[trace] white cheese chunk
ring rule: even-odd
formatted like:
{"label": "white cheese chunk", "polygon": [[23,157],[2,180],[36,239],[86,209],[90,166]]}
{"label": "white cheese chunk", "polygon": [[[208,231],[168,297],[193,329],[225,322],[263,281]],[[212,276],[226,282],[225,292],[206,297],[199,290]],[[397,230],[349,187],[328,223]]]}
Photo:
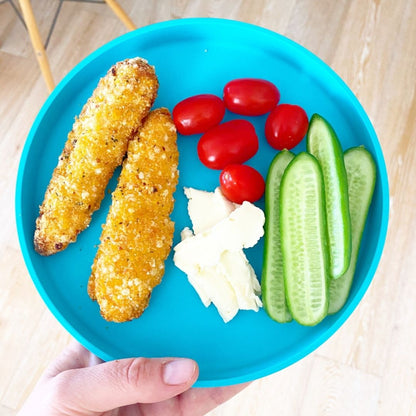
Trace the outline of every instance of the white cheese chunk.
{"label": "white cheese chunk", "polygon": [[[205,291],[203,287],[204,286],[201,282],[200,284],[200,279],[198,279],[198,274],[188,274],[188,279],[189,281],[196,291],[205,307],[207,307],[211,304],[211,300],[209,296]],[[193,232],[187,227],[186,227],[182,230],[181,235],[181,239],[183,240],[194,236]]]}
{"label": "white cheese chunk", "polygon": [[262,304],[262,303],[258,295],[260,294],[260,285],[255,275],[254,269],[252,267],[249,263],[243,251],[241,250],[234,252],[226,251],[222,254],[220,264],[223,270],[222,273],[225,279],[227,279],[233,288],[237,299],[239,309],[248,310],[253,310],[258,311]]}
{"label": "white cheese chunk", "polygon": [[186,227],[181,231],[181,240],[185,240],[187,238],[193,237],[194,235],[194,234],[190,228]]}
{"label": "white cheese chunk", "polygon": [[[188,275],[188,279],[192,285],[192,281],[197,281],[197,286],[202,293],[208,296],[217,309],[224,322],[227,322],[233,318],[237,313],[239,309],[239,303],[236,294],[233,289],[232,285],[228,281],[221,272],[221,264],[214,266],[201,268],[198,273],[194,275]],[[201,298],[201,293],[197,291]]]}
{"label": "white cheese chunk", "polygon": [[265,218],[262,210],[249,202],[245,201],[242,205],[237,208],[227,217],[211,228],[182,241],[174,248],[174,262],[180,269],[186,272],[197,264],[198,267],[216,265],[220,260],[221,254],[225,251],[237,251],[243,248],[253,247],[264,234],[263,226]]}
{"label": "white cheese chunk", "polygon": [[192,188],[185,188],[185,193],[189,199],[188,210],[194,228],[194,232],[188,228],[184,229],[181,234],[182,241],[174,249],[174,259],[175,265],[187,274],[189,281],[206,307],[212,302],[217,308],[220,315],[225,322],[231,320],[237,313],[241,309],[258,311],[262,304],[260,297],[260,286],[254,271],[242,249],[254,246],[263,235],[264,215],[263,211],[249,202],[244,202],[241,206],[227,201],[218,188],[213,192],[200,191]]}
{"label": "white cheese chunk", "polygon": [[[207,307],[211,304],[211,299],[208,294],[204,289],[205,284],[200,280],[202,280],[200,274],[187,274],[189,282],[193,287],[199,296],[204,306]],[[211,285],[212,287],[212,282]]]}
{"label": "white cheese chunk", "polygon": [[213,192],[208,192],[191,188],[184,188],[184,192],[189,201],[188,204],[188,211],[192,224],[194,233],[197,234],[210,228],[228,216],[238,205],[233,203],[224,197],[219,187]]}

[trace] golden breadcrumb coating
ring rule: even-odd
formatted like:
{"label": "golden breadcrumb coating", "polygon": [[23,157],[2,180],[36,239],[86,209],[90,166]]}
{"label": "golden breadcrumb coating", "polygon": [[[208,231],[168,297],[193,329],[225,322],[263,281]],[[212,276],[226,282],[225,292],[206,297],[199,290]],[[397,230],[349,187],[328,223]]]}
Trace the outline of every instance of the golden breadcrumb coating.
{"label": "golden breadcrumb coating", "polygon": [[75,241],[79,233],[89,225],[92,213],[98,209],[104,196],[106,187],[116,167],[120,165],[126,152],[129,140],[134,136],[141,126],[143,118],[148,114],[157,94],[158,82],[154,69],[144,60],[139,57],[120,62],[113,66],[101,80],[74,123],[45,194],[36,223],[34,242],[36,251],[43,255],[50,255],[65,249],[68,244]]}
{"label": "golden breadcrumb coating", "polygon": [[159,284],[164,274],[164,263],[171,249],[174,229],[174,224],[169,217],[173,209],[174,201],[173,195],[178,181],[178,153],[176,141],[176,130],[168,109],[158,109],[151,112],[145,120],[138,136],[130,142],[117,187],[112,195],[112,203],[100,238],[101,242],[94,261],[88,287],[90,297],[97,300],[100,306],[102,316],[108,321],[123,322],[139,317],[147,306],[153,288]]}

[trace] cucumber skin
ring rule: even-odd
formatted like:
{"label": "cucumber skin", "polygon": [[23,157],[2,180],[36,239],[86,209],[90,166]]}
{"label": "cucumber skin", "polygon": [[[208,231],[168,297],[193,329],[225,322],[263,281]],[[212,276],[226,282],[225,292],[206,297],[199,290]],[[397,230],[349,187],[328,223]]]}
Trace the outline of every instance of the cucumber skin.
{"label": "cucumber skin", "polygon": [[[342,265],[339,267],[334,264],[333,256],[331,248],[331,236],[328,229],[328,241],[330,253],[330,274],[332,278],[336,279],[343,275],[349,266],[351,254],[351,228],[348,198],[348,187],[346,171],[344,164],[342,147],[332,126],[321,116],[317,114],[313,114],[311,118],[307,135],[307,148],[308,152],[316,157],[321,165],[322,167],[322,162],[312,149],[312,144],[311,133],[316,123],[323,122],[331,138],[335,160],[339,163],[336,163],[336,171],[340,188],[339,194],[341,209],[341,214],[343,233],[344,248]],[[330,198],[326,185],[325,187],[326,198]],[[329,223],[331,220],[327,210],[328,227],[331,227]],[[328,205],[326,199],[326,205]]]}
{"label": "cucumber skin", "polygon": [[[306,155],[312,159],[320,173],[320,177],[322,193],[321,204],[320,208],[322,216],[322,222],[321,226],[322,230],[323,246],[323,258],[322,260],[324,264],[325,282],[324,290],[325,290],[324,302],[322,314],[316,318],[313,322],[308,321],[304,321],[298,317],[291,302],[291,296],[288,289],[289,285],[287,282],[288,278],[287,267],[287,262],[283,261],[284,269],[285,292],[287,304],[290,312],[295,321],[304,326],[314,326],[321,322],[328,314],[329,302],[329,283],[330,279],[329,272],[329,250],[327,238],[326,227],[325,197],[324,184],[322,170],[318,161],[314,156],[306,152],[301,152],[295,157],[286,169],[282,179],[281,186],[284,182],[290,167],[299,157],[306,157],[303,155]],[[284,254],[284,242],[282,230],[284,226],[281,214],[280,219],[280,226],[282,238],[282,254]],[[280,198],[280,212],[283,211],[284,198]]]}
{"label": "cucumber skin", "polygon": [[[287,306],[283,275],[283,264],[280,239],[280,201],[280,186],[282,177],[285,169],[295,156],[293,153],[287,150],[283,150],[276,155],[270,165],[266,181],[265,204],[265,216],[266,220],[265,225],[263,267],[261,282],[263,306],[270,318],[280,323],[286,323],[292,321],[292,317]],[[280,302],[284,304],[280,311],[274,310],[271,299],[273,295],[270,291],[273,289]],[[276,275],[276,269],[281,275]],[[276,240],[272,237],[278,235]],[[284,171],[280,172],[281,168]]]}
{"label": "cucumber skin", "polygon": [[[349,184],[349,198],[350,204],[353,208],[350,212],[351,216],[352,238],[352,248],[350,264],[346,272],[342,276],[337,279],[332,279],[330,283],[329,294],[329,305],[328,314],[333,314],[342,309],[348,299],[354,276],[359,252],[363,233],[365,226],[374,191],[376,178],[376,166],[372,155],[362,146],[358,146],[347,150],[344,154],[345,163]],[[348,174],[350,167],[349,159],[357,155],[361,157],[365,157],[369,165],[365,168],[371,170],[372,176],[367,195],[352,195],[353,188],[351,185],[352,175]],[[361,215],[354,210],[356,200],[362,201],[363,205],[363,209]]]}

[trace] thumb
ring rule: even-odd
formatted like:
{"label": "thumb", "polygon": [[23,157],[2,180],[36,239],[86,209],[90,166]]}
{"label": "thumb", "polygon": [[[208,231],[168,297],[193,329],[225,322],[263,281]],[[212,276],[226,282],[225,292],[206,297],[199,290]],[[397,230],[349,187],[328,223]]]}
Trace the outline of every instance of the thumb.
{"label": "thumb", "polygon": [[189,389],[198,377],[198,368],[196,362],[190,359],[174,358],[131,358],[107,362],[90,367],[67,370],[57,375],[50,381],[54,383],[61,403],[73,409],[79,409],[80,411],[103,412],[131,404],[142,403],[152,403],[162,401],[175,396]]}

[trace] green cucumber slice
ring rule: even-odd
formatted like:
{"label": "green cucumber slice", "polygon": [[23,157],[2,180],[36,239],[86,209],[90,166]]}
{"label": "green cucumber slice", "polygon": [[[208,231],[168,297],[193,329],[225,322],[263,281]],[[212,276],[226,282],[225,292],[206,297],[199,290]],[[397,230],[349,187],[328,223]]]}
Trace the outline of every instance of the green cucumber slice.
{"label": "green cucumber slice", "polygon": [[310,153],[316,157],[321,166],[324,178],[326,211],[328,232],[328,238],[330,258],[330,276],[335,279],[344,274],[350,263],[351,247],[351,233],[350,218],[348,200],[348,191],[347,178],[344,163],[343,154],[340,143],[331,125],[323,118],[315,113],[311,118],[307,136],[307,148]]}
{"label": "green cucumber slice", "polygon": [[286,298],[289,309],[294,319],[301,324],[310,326],[318,324],[327,314],[328,306],[328,268],[329,262],[325,208],[323,175],[318,161],[310,154],[303,152],[296,156],[286,169],[283,175],[280,192],[280,215],[281,241]]}
{"label": "green cucumber slice", "polygon": [[280,190],[281,180],[285,170],[294,157],[294,154],[287,150],[283,150],[276,155],[270,165],[266,181],[265,200],[265,213],[264,258],[261,282],[263,306],[269,316],[274,320],[280,323],[285,323],[293,320],[286,303],[283,273],[283,262],[281,250],[280,231]]}
{"label": "green cucumber slice", "polygon": [[349,205],[351,221],[352,239],[352,247],[350,264],[346,272],[339,279],[334,279],[330,282],[329,293],[329,308],[328,313],[332,314],[338,312],[345,304],[349,294],[354,275],[363,232],[365,225],[374,190],[376,178],[376,165],[371,155],[363,146],[348,149],[344,155],[344,161],[348,179],[349,199]]}

